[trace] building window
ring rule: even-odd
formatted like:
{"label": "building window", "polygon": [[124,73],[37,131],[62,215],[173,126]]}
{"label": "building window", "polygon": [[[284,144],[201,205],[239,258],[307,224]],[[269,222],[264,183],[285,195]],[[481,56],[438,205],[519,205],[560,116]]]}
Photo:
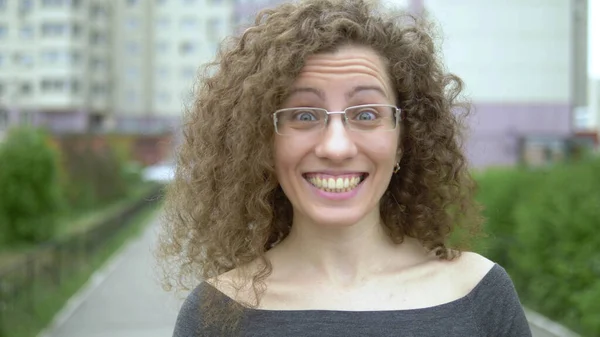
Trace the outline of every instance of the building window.
{"label": "building window", "polygon": [[126,43],[126,49],[128,53],[133,54],[133,55],[138,54],[140,48],[138,43],[133,41],[130,41]]}
{"label": "building window", "polygon": [[101,71],[102,70],[106,70],[107,66],[106,62],[105,61],[101,59],[93,58],[90,62],[93,70]]}
{"label": "building window", "polygon": [[188,31],[192,32],[197,30],[198,23],[197,22],[196,18],[183,18],[180,25],[181,29],[181,30]]}
{"label": "building window", "polygon": [[137,94],[135,90],[131,89],[128,89],[126,93],[126,97],[125,97],[127,102],[130,103],[135,103],[137,99]]}
{"label": "building window", "polygon": [[94,31],[90,33],[90,39],[92,44],[104,44],[107,42],[106,35],[103,33],[98,31]]}
{"label": "building window", "polygon": [[130,30],[134,30],[138,28],[139,26],[139,21],[137,18],[129,17],[131,18],[127,18],[125,22],[125,27]]}
{"label": "building window", "polygon": [[223,33],[224,27],[223,20],[220,18],[210,18],[208,21],[207,33],[209,37],[213,37],[213,39],[218,39],[221,35]]}
{"label": "building window", "polygon": [[81,53],[77,51],[73,51],[70,55],[70,63],[76,65],[81,63],[82,59],[83,58]]}
{"label": "building window", "polygon": [[59,52],[55,50],[49,50],[47,51],[43,51],[41,54],[41,59],[43,63],[48,64],[54,64],[58,62],[60,57]]}
{"label": "building window", "polygon": [[25,66],[29,66],[33,65],[33,55],[30,54],[18,52],[14,54],[14,63],[17,64]]}
{"label": "building window", "polygon": [[33,0],[21,0],[18,8],[19,14],[26,14],[30,12],[32,10],[33,6]]}
{"label": "building window", "polygon": [[155,46],[155,49],[157,53],[164,53],[168,51],[168,42],[164,41],[159,41],[161,42],[157,42]]}
{"label": "building window", "polygon": [[44,92],[60,92],[64,91],[65,87],[65,81],[60,79],[43,79],[41,83],[41,91]]}
{"label": "building window", "polygon": [[128,68],[127,66],[125,73],[127,78],[131,80],[138,79],[139,77],[139,70],[137,67],[133,66],[129,66]]}
{"label": "building window", "polygon": [[42,26],[42,36],[46,37],[57,36],[62,36],[66,34],[67,30],[67,26],[63,23],[43,23]]}
{"label": "building window", "polygon": [[186,66],[187,67],[183,67],[181,71],[181,75],[184,80],[191,80],[194,78],[196,69],[194,67]]}
{"label": "building window", "polygon": [[165,91],[162,91],[157,94],[157,99],[158,101],[163,103],[167,103],[170,101],[170,97],[169,93]]}
{"label": "building window", "polygon": [[19,93],[22,95],[27,95],[31,94],[32,90],[32,85],[29,83],[21,83],[19,87]]}
{"label": "building window", "polygon": [[7,37],[8,33],[8,29],[7,25],[3,24],[0,24],[0,39],[3,39]]}
{"label": "building window", "polygon": [[59,7],[63,5],[64,5],[64,0],[42,0],[42,6],[45,7]]}
{"label": "building window", "polygon": [[180,55],[189,55],[195,52],[196,47],[193,42],[189,41],[185,41],[180,43],[179,50]]}
{"label": "building window", "polygon": [[92,84],[92,93],[96,95],[102,95],[106,93],[106,86],[102,83],[96,83]]}
{"label": "building window", "polygon": [[71,27],[71,33],[73,37],[77,37],[81,35],[82,29],[81,25],[77,23],[73,23]]}
{"label": "building window", "polygon": [[32,39],[34,34],[34,30],[32,26],[31,25],[28,25],[21,27],[19,32],[19,36],[21,39],[25,39],[28,40]]}
{"label": "building window", "polygon": [[164,66],[161,66],[156,69],[156,75],[161,79],[166,79],[169,75],[169,71],[168,67]]}
{"label": "building window", "polygon": [[72,79],[69,84],[71,93],[76,94],[80,92],[81,88],[81,84],[79,80],[73,79]]}
{"label": "building window", "polygon": [[160,18],[158,18],[155,23],[156,29],[168,29],[170,22],[168,18],[164,17]]}
{"label": "building window", "polygon": [[107,12],[104,8],[99,5],[93,5],[90,10],[90,17],[93,19],[97,19],[104,18],[107,16]]}

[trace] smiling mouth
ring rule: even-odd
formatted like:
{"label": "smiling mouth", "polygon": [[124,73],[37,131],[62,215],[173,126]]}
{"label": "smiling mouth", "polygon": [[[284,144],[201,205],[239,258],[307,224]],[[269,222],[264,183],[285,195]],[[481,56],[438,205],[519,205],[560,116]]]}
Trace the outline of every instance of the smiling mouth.
{"label": "smiling mouth", "polygon": [[367,177],[369,175],[366,173],[361,173],[359,174],[352,174],[341,176],[334,176],[319,174],[304,174],[303,177],[312,185],[318,189],[327,192],[338,193],[342,193],[351,191],[361,184]]}

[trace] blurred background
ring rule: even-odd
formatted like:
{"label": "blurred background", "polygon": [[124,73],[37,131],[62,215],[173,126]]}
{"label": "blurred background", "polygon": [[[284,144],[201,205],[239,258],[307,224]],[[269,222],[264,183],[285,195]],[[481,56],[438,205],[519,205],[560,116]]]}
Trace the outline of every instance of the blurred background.
{"label": "blurred background", "polygon": [[[260,9],[276,5],[283,0],[0,0],[0,336],[169,336],[178,307],[156,284],[150,252],[160,211],[160,195],[174,173],[173,153],[180,140],[183,110],[193,101],[193,88],[201,65],[212,60],[224,37],[242,32]],[[465,80],[465,96],[473,102],[469,136],[465,147],[480,189],[478,199],[485,207],[487,238],[478,242],[475,249],[504,266],[514,279],[536,336],[600,336],[600,191],[598,136],[600,129],[600,0],[381,0],[389,10],[403,9],[436,22],[440,52],[448,70]]]}

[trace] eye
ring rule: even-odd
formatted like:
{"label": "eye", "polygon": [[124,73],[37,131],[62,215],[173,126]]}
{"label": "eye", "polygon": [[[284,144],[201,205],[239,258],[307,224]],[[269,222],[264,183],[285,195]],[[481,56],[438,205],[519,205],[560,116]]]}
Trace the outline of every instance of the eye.
{"label": "eye", "polygon": [[293,120],[297,121],[306,122],[314,121],[318,120],[318,119],[314,111],[308,110],[297,110],[299,111],[295,111],[293,116]]}
{"label": "eye", "polygon": [[369,121],[374,120],[378,118],[378,113],[375,109],[371,108],[364,108],[366,109],[361,109],[355,116],[355,120],[362,121]]}

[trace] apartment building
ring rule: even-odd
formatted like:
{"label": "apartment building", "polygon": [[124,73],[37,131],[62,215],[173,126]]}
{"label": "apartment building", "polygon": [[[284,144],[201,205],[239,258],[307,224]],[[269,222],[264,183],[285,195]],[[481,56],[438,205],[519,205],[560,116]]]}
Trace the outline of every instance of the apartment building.
{"label": "apartment building", "polygon": [[587,0],[526,1],[516,0],[489,3],[478,0],[464,0],[459,3],[442,0],[424,0],[425,13],[438,23],[444,36],[442,49],[447,68],[465,81],[467,97],[474,103],[470,136],[466,145],[471,162],[478,167],[517,164],[529,147],[549,155],[565,151],[565,141],[573,135],[573,115],[575,110],[587,104]]}
{"label": "apartment building", "polygon": [[24,0],[18,1],[0,0],[0,84],[0,130],[4,130],[8,125],[23,123],[43,125],[57,132],[64,132],[80,130],[86,127],[93,116],[105,114],[109,107],[109,94],[110,78],[107,71],[111,62],[109,43],[110,28],[105,19],[109,12],[103,0]]}
{"label": "apartment building", "polygon": [[181,115],[187,105],[191,104],[193,86],[202,65],[213,60],[219,44],[223,38],[231,32],[233,2],[224,0],[120,0],[115,2],[114,13],[115,31],[113,45],[113,57],[116,61],[113,71],[115,97],[114,116],[111,124],[120,130],[131,131],[163,130],[179,125]]}
{"label": "apartment building", "polygon": [[233,2],[224,0],[0,0],[0,111],[0,130],[4,130],[8,125],[26,123],[45,126],[56,132],[79,132],[92,129],[142,133],[163,131],[179,125],[181,116],[186,104],[190,103],[192,88],[200,66],[213,59],[220,40],[231,32]]}

